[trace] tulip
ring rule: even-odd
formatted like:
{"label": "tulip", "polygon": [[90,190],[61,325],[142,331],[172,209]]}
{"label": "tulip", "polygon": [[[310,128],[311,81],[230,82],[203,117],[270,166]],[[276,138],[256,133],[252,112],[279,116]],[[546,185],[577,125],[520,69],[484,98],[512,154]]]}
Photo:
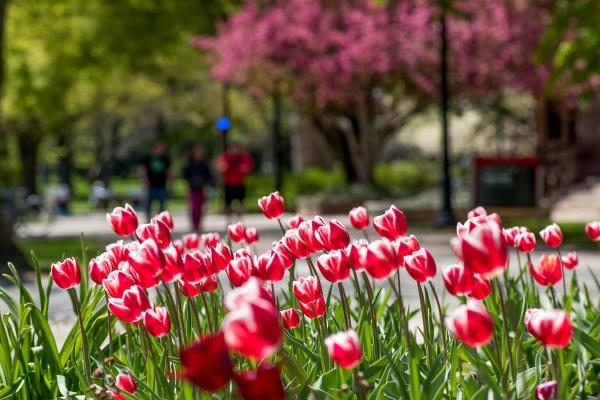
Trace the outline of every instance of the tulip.
{"label": "tulip", "polygon": [[251,250],[247,248],[240,248],[234,252],[233,257],[234,259],[239,258],[243,258],[248,257],[252,258],[253,256],[253,254]]}
{"label": "tulip", "polygon": [[393,204],[384,214],[378,216],[373,219],[373,226],[379,235],[387,239],[392,241],[406,234],[408,226],[406,218],[403,212],[397,209]]}
{"label": "tulip", "polygon": [[98,285],[102,284],[103,280],[107,278],[108,274],[114,270],[116,266],[116,261],[113,256],[109,253],[104,253],[99,256],[91,259],[89,263],[89,275],[93,282]]}
{"label": "tulip", "polygon": [[458,259],[462,261],[463,257],[461,244],[462,240],[458,237],[454,237],[450,239],[450,246],[453,252]]}
{"label": "tulip", "polygon": [[350,237],[347,230],[339,220],[334,219],[318,228],[315,234],[316,238],[324,249],[328,251],[345,249],[350,242]]}
{"label": "tulip", "polygon": [[298,235],[300,227],[298,230],[294,229],[287,230],[284,236],[283,241],[286,247],[294,257],[298,259],[302,259],[306,258],[310,256],[312,252],[309,248],[305,243]]}
{"label": "tulip", "polygon": [[472,292],[474,284],[474,278],[472,273],[461,264],[455,264],[445,267],[442,271],[442,275],[445,286],[449,293],[455,296],[464,296],[468,295]]}
{"label": "tulip", "polygon": [[217,290],[218,284],[216,277],[216,275],[210,274],[198,281],[198,284],[203,292],[210,293],[211,293]]}
{"label": "tulip", "polygon": [[467,221],[463,224],[457,222],[457,234],[460,238],[465,234],[473,231],[477,226],[492,224],[497,226],[501,228],[501,219],[499,215],[495,213],[488,215],[481,215],[467,219]]}
{"label": "tulip", "polygon": [[257,229],[253,227],[248,227],[250,228],[246,228],[244,235],[244,239],[247,244],[251,246],[257,244],[259,239],[259,235]]}
{"label": "tulip", "polygon": [[155,216],[151,219],[152,222],[157,221],[162,222],[168,229],[171,233],[174,229],[174,225],[172,215],[168,210],[166,210],[161,212]]}
{"label": "tulip", "polygon": [[346,369],[351,369],[358,365],[362,356],[362,351],[358,336],[354,330],[351,329],[331,335],[325,339],[325,345],[329,355],[334,361],[339,366]]}
{"label": "tulip", "polygon": [[109,398],[115,400],[127,400],[124,396],[117,392],[113,390],[107,390],[106,393],[108,397]]}
{"label": "tulip", "polygon": [[124,292],[132,286],[134,285],[135,281],[131,274],[125,271],[121,270],[115,270],[110,272],[106,279],[103,280],[102,284],[106,292],[110,297],[115,298],[122,298]]}
{"label": "tulip", "polygon": [[325,224],[325,221],[320,217],[315,217],[314,219],[307,221],[302,222],[297,229],[296,234],[301,240],[310,252],[317,252],[323,250],[323,246],[316,236],[316,233],[319,228]]}
{"label": "tulip", "polygon": [[129,263],[136,279],[144,288],[149,288],[158,285],[159,281],[160,275],[165,265],[165,258],[163,253],[154,239],[150,238],[141,243],[137,251],[130,251],[129,256]]}
{"label": "tulip", "polygon": [[294,308],[291,308],[280,311],[280,316],[283,322],[284,327],[287,329],[293,329],[299,326],[300,324],[300,320],[298,312]]}
{"label": "tulip", "polygon": [[500,226],[495,223],[492,222],[476,226],[473,230],[464,234],[461,239],[461,248],[465,267],[469,269],[474,273],[478,273],[487,278],[492,278],[503,272],[507,265],[508,257],[508,252],[506,242]]}
{"label": "tulip", "polygon": [[279,367],[266,365],[261,363],[255,371],[245,371],[239,374],[234,377],[242,400],[285,400],[285,395],[284,386],[283,386]]}
{"label": "tulip", "polygon": [[561,258],[563,266],[568,269],[571,270],[577,267],[578,265],[578,254],[575,252],[570,252]]}
{"label": "tulip", "polygon": [[115,387],[128,393],[133,394],[137,392],[137,386],[135,381],[133,377],[129,375],[120,373],[117,376],[115,380]]}
{"label": "tulip", "polygon": [[282,216],[285,210],[283,197],[277,191],[269,195],[259,198],[258,203],[259,206],[266,217],[271,220],[278,219]]}
{"label": "tulip", "polygon": [[303,221],[304,223],[304,218],[298,214],[296,214],[293,216],[288,220],[286,225],[288,229],[296,229]]}
{"label": "tulip", "polygon": [[165,262],[163,270],[161,272],[161,276],[162,280],[166,283],[171,283],[178,280],[182,277],[183,273],[183,261],[181,256],[178,250],[172,244],[163,251],[163,253]]}
{"label": "tulip", "polygon": [[538,264],[530,263],[529,268],[532,275],[540,285],[552,286],[559,282],[562,278],[562,272],[560,259],[557,255],[553,254],[549,256],[545,254],[539,259]]}
{"label": "tulip", "polygon": [[359,272],[365,270],[367,262],[368,248],[369,245],[367,241],[363,240],[359,240],[350,244],[345,250],[349,260],[351,266],[355,271]]}
{"label": "tulip", "polygon": [[279,313],[272,301],[266,300],[259,297],[249,299],[248,302],[242,304],[237,308],[230,311],[225,317],[222,324],[222,329],[228,348],[246,357],[258,360],[264,359],[274,354],[279,347],[282,339],[282,334],[279,323]]}
{"label": "tulip", "polygon": [[333,283],[342,282],[348,278],[350,271],[350,266],[348,258],[343,250],[335,250],[325,254],[320,255],[317,260],[317,264],[324,278]]}
{"label": "tulip", "polygon": [[507,229],[503,229],[503,233],[505,238],[505,240],[509,246],[514,247],[516,246],[515,240],[517,235],[521,232],[521,228],[517,226],[512,227]]}
{"label": "tulip", "polygon": [[585,229],[586,235],[588,236],[590,240],[595,241],[600,241],[600,221],[593,221],[586,224]]}
{"label": "tulip", "polygon": [[117,242],[110,244],[106,246],[106,252],[111,255],[114,259],[117,265],[124,261],[128,260],[129,249],[123,240],[118,240]]}
{"label": "tulip", "polygon": [[245,233],[246,229],[243,223],[241,222],[236,222],[238,223],[230,224],[227,229],[228,233],[228,234],[232,241],[236,243],[240,243],[244,241],[245,239]]}
{"label": "tulip", "polygon": [[251,257],[245,257],[241,258],[236,258],[230,261],[226,270],[227,275],[233,287],[239,287],[246,283],[250,277],[254,268],[253,261]]}
{"label": "tulip", "polygon": [[307,318],[312,319],[318,318],[324,316],[326,312],[326,304],[323,295],[320,295],[313,300],[308,302],[299,302],[300,309]]}
{"label": "tulip", "polygon": [[218,271],[225,270],[227,266],[232,259],[233,258],[233,254],[230,248],[226,243],[218,242],[214,247],[210,247],[210,258],[212,262],[213,267]]}
{"label": "tulip", "polygon": [[188,233],[190,234],[183,235],[181,240],[182,240],[183,245],[186,250],[190,251],[199,249],[200,241],[200,237],[195,233]]}
{"label": "tulip", "polygon": [[136,285],[134,285],[123,292],[123,296],[121,299],[117,298],[112,298],[109,300],[108,309],[112,314],[124,322],[129,323],[134,323],[138,321],[142,318],[143,314],[150,306],[148,298],[141,287]]}
{"label": "tulip", "polygon": [[180,255],[184,254],[186,251],[183,241],[180,239],[176,239],[178,240],[172,240],[171,244],[177,251]]}
{"label": "tulip", "polygon": [[487,279],[478,274],[473,274],[473,286],[469,296],[470,297],[477,300],[482,300],[488,297],[491,293],[492,289],[491,282]]}
{"label": "tulip", "polygon": [[201,338],[189,346],[181,350],[180,355],[181,363],[183,367],[182,377],[199,388],[210,392],[214,392],[225,386],[234,376],[233,365],[228,352],[223,333],[219,332],[218,334]]}
{"label": "tulip", "polygon": [[137,215],[134,209],[127,203],[124,208],[122,207],[116,207],[110,214],[106,214],[107,220],[116,234],[123,237],[127,237],[133,234],[138,226],[138,220]]}
{"label": "tulip", "polygon": [[548,245],[553,248],[559,247],[563,241],[563,235],[561,229],[556,223],[552,223],[554,224],[549,225],[541,231],[539,232],[540,236],[544,242]]}
{"label": "tulip", "polygon": [[74,258],[68,258],[60,262],[58,262],[51,265],[51,276],[56,285],[63,289],[70,289],[79,285],[81,280],[81,272],[77,260]]}
{"label": "tulip", "polygon": [[548,382],[540,384],[536,387],[536,400],[556,400],[556,393],[558,386],[558,382],[553,380]]}
{"label": "tulip", "polygon": [[372,241],[368,247],[366,269],[371,276],[377,279],[386,279],[398,268],[395,249],[390,241],[386,239]]}
{"label": "tulip", "polygon": [[199,285],[186,282],[181,282],[178,287],[179,287],[180,292],[185,296],[189,298],[194,298],[198,296],[202,291]]}
{"label": "tulip", "polygon": [[211,233],[206,233],[201,235],[200,237],[200,241],[202,245],[206,248],[210,248],[214,247],[219,243],[221,239],[219,234],[215,232],[209,232]]}
{"label": "tulip", "polygon": [[350,222],[354,228],[360,230],[364,230],[368,228],[369,224],[369,216],[366,208],[360,206],[354,208],[349,212],[349,216]]}
{"label": "tulip", "polygon": [[261,280],[254,277],[250,277],[245,284],[228,292],[224,299],[224,305],[227,310],[231,311],[237,309],[243,305],[258,300],[264,300],[274,305],[274,300],[273,296],[264,286]]}
{"label": "tulip", "polygon": [[167,226],[160,220],[156,220],[148,224],[143,224],[137,227],[135,234],[137,238],[140,243],[144,241],[149,239],[153,239],[158,245],[161,249],[165,249],[171,243],[171,239],[170,232]]}
{"label": "tulip", "polygon": [[527,331],[545,346],[551,348],[560,349],[568,346],[571,340],[573,328],[568,315],[565,311],[556,309],[554,310],[528,309],[525,314],[524,321]]}
{"label": "tulip", "polygon": [[404,261],[405,267],[410,276],[416,281],[420,283],[424,283],[430,281],[435,275],[437,271],[435,260],[429,251],[424,248],[422,248],[405,257]]}
{"label": "tulip", "polygon": [[487,210],[484,208],[480,206],[477,207],[469,211],[467,215],[467,218],[470,219],[482,216],[487,216]]}
{"label": "tulip", "polygon": [[208,274],[211,273],[218,272],[210,269],[211,262],[206,255],[198,251],[193,251],[184,255],[183,262],[182,279],[189,283],[197,283]]}
{"label": "tulip", "polygon": [[299,302],[304,303],[309,303],[315,301],[317,298],[322,296],[321,286],[318,280],[313,276],[306,277],[301,277],[296,280],[293,284],[293,290]]}
{"label": "tulip", "polygon": [[405,262],[405,257],[411,255],[416,251],[420,249],[420,245],[418,241],[414,235],[402,237],[393,242],[394,247],[395,245],[397,263],[399,267],[404,266]]}
{"label": "tulip", "polygon": [[170,332],[171,328],[171,320],[166,307],[157,307],[153,308],[150,308],[144,312],[143,317],[143,322],[145,327],[151,335],[158,338],[162,337],[166,335]]}
{"label": "tulip", "polygon": [[527,230],[523,230],[517,234],[514,240],[515,247],[521,252],[525,253],[529,253],[535,250],[536,246],[536,240],[535,235],[531,232]]}
{"label": "tulip", "polygon": [[461,305],[449,314],[445,322],[447,327],[456,338],[467,345],[472,347],[476,347],[484,345],[490,342],[493,336],[494,328],[494,323],[484,304],[471,300],[467,304]]}
{"label": "tulip", "polygon": [[258,277],[265,281],[278,282],[283,279],[286,269],[291,266],[290,259],[283,255],[272,251],[270,251],[260,256],[256,259],[255,267],[254,271]]}

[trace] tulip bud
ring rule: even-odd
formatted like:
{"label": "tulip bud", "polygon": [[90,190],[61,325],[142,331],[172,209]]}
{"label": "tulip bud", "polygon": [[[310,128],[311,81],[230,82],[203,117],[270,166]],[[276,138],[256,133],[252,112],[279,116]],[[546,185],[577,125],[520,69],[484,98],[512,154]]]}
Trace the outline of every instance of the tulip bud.
{"label": "tulip bud", "polygon": [[171,328],[171,323],[169,315],[166,307],[157,307],[153,308],[150,308],[144,312],[143,316],[143,320],[144,326],[152,336],[159,338],[165,336],[170,332]]}
{"label": "tulip bud", "polygon": [[318,228],[315,234],[316,238],[324,249],[328,251],[345,249],[350,242],[350,237],[348,231],[340,221],[334,219]]}
{"label": "tulip bud", "polygon": [[529,265],[530,272],[537,282],[541,285],[552,286],[559,282],[562,278],[561,260],[557,255],[553,254],[549,256],[545,254],[542,255],[537,264],[531,263]]}
{"label": "tulip bud", "polygon": [[183,235],[181,240],[182,240],[183,245],[186,250],[190,251],[199,249],[200,241],[200,237],[195,233],[191,233],[189,234]]}
{"label": "tulip bud", "polygon": [[215,271],[210,271],[208,266],[209,262],[206,256],[202,253],[198,251],[194,251],[185,254],[183,258],[183,265],[182,278],[185,282],[192,283],[197,283],[210,272],[217,272]]}
{"label": "tulip bud", "polygon": [[116,234],[120,236],[125,237],[132,235],[135,231],[138,225],[138,220],[137,215],[134,209],[127,203],[124,208],[122,207],[116,207],[110,214],[106,214],[107,220]]}
{"label": "tulip bud", "polygon": [[577,267],[578,265],[578,254],[575,252],[570,252],[561,258],[563,266],[568,269],[571,270]]}
{"label": "tulip bud", "polygon": [[194,284],[186,282],[181,282],[178,287],[179,287],[180,292],[185,296],[189,298],[194,298],[199,295],[202,291],[198,284]]}
{"label": "tulip bud", "polygon": [[482,216],[487,216],[487,210],[484,208],[480,206],[477,207],[469,211],[467,215],[467,218],[470,219]]}
{"label": "tulip bud", "polygon": [[512,227],[507,229],[503,229],[503,233],[505,238],[505,240],[508,246],[515,247],[516,245],[515,240],[517,235],[521,232],[521,228],[517,226]]}
{"label": "tulip bud", "polygon": [[200,241],[202,245],[206,248],[210,248],[214,247],[219,243],[221,239],[219,234],[215,232],[209,232],[211,233],[206,233],[201,235],[200,237]]}
{"label": "tulip bud", "polygon": [[342,282],[348,278],[350,271],[350,267],[348,258],[342,250],[335,250],[318,257],[317,264],[324,278],[333,283]]}
{"label": "tulip bud", "polygon": [[255,273],[264,281],[278,282],[283,279],[286,269],[292,265],[289,263],[290,259],[283,255],[272,251],[270,251],[256,258],[255,269]]}
{"label": "tulip bud", "polygon": [[299,277],[293,284],[293,291],[300,303],[309,303],[313,301],[322,295],[321,287],[318,280],[313,276],[306,277]]}
{"label": "tulip bud", "polygon": [[355,228],[359,230],[364,230],[368,228],[369,224],[369,216],[366,208],[361,206],[353,208],[349,213],[350,222],[353,226]]}
{"label": "tulip bud", "polygon": [[267,196],[262,197],[258,200],[258,204],[264,214],[267,218],[272,220],[280,218],[283,214],[285,210],[283,197],[277,191]]}
{"label": "tulip bud", "polygon": [[106,252],[111,255],[114,259],[116,264],[117,265],[124,261],[128,261],[129,249],[123,240],[118,240],[117,242],[110,244],[106,246]]}
{"label": "tulip bud", "polygon": [[298,214],[293,215],[288,221],[286,225],[288,229],[296,229],[303,221],[304,223],[304,218]]}
{"label": "tulip bud", "polygon": [[492,289],[491,282],[487,279],[478,274],[473,274],[473,286],[471,291],[468,297],[478,300],[482,300],[488,297],[491,293]]}
{"label": "tulip bud", "polygon": [[553,380],[548,382],[540,384],[536,387],[536,400],[556,400],[556,393],[558,386],[558,382]]}
{"label": "tulip bud", "polygon": [[233,367],[224,338],[223,332],[220,332],[213,336],[203,337],[191,345],[181,350],[180,355],[181,363],[183,368],[182,377],[189,382],[203,390],[214,392],[225,386],[232,378],[234,374]]}
{"label": "tulip bud", "polygon": [[559,247],[563,241],[563,235],[561,229],[556,223],[552,223],[554,224],[549,225],[540,232],[540,236],[544,242],[548,245],[553,248]]}
{"label": "tulip bud", "polygon": [[155,220],[149,224],[143,224],[137,227],[135,234],[137,238],[140,243],[148,239],[153,239],[158,245],[162,249],[166,248],[171,242],[171,238],[169,229],[163,222],[159,220]]}
{"label": "tulip bud", "polygon": [[372,241],[368,247],[366,269],[371,276],[377,279],[387,279],[398,267],[395,249],[390,241],[386,239]]}
{"label": "tulip bud", "polygon": [[218,284],[216,277],[216,275],[212,274],[210,274],[200,280],[198,284],[199,285],[202,292],[211,293],[217,290]]}
{"label": "tulip bud", "polygon": [[467,304],[461,305],[449,314],[445,322],[447,327],[458,340],[472,347],[476,347],[484,345],[490,342],[493,336],[494,328],[494,324],[490,315],[485,306],[481,303],[470,300]]}
{"label": "tulip bud", "polygon": [[367,263],[368,247],[369,245],[367,241],[363,240],[359,240],[350,244],[346,249],[346,253],[349,259],[351,267],[357,272],[365,270]]}
{"label": "tulip bud", "polygon": [[471,231],[464,234],[461,239],[461,248],[465,267],[469,269],[474,273],[478,273],[487,278],[492,278],[503,272],[507,265],[508,257],[508,250],[501,227],[494,222],[490,222],[477,226]]}
{"label": "tulip bud", "polygon": [[445,286],[449,293],[455,296],[465,296],[470,294],[473,289],[474,283],[474,278],[471,272],[465,268],[463,264],[456,264],[445,267],[442,272],[442,275]]}
{"label": "tulip bud", "polygon": [[218,242],[215,246],[210,248],[210,258],[212,262],[213,267],[218,271],[224,270],[233,258],[233,254],[230,248],[226,243]]}
{"label": "tulip bud", "polygon": [[140,286],[135,285],[124,291],[122,299],[112,297],[109,301],[108,306],[109,311],[115,316],[124,322],[129,323],[133,323],[139,321],[142,317],[143,313],[150,307],[149,301],[143,290]]}
{"label": "tulip bud", "polygon": [[586,235],[588,236],[590,240],[595,241],[600,241],[600,221],[593,221],[586,224],[585,229]]}
{"label": "tulip bud", "polygon": [[528,332],[538,340],[546,347],[560,349],[568,346],[571,340],[573,328],[568,315],[565,311],[556,309],[557,310],[527,309],[524,319],[524,322]]}
{"label": "tulip bud", "polygon": [[160,276],[165,264],[165,259],[163,253],[154,239],[150,238],[141,243],[137,251],[130,251],[129,256],[129,262],[137,282],[145,288],[149,288],[157,286],[160,282]]}
{"label": "tulip bud", "polygon": [[235,258],[230,261],[226,270],[227,275],[233,287],[239,287],[246,283],[250,277],[252,273],[253,269],[253,261],[251,257],[244,257],[242,258]]}
{"label": "tulip bud", "polygon": [[259,239],[259,235],[257,229],[253,227],[248,227],[250,228],[246,228],[244,236],[245,242],[250,246],[257,244]]}
{"label": "tulip bud", "polygon": [[351,369],[358,365],[362,356],[362,351],[358,336],[354,330],[350,329],[349,330],[332,335],[325,339],[325,344],[329,355],[334,361],[339,366],[346,369]]}
{"label": "tulip bud", "polygon": [[128,272],[120,270],[115,270],[110,272],[106,279],[104,279],[102,284],[105,290],[110,297],[115,298],[121,298],[126,290],[133,286],[135,282],[134,279]]}
{"label": "tulip bud", "polygon": [[410,255],[405,257],[405,267],[410,276],[416,281],[420,283],[424,283],[430,281],[435,275],[437,271],[436,263],[431,254],[427,249],[421,248]]}
{"label": "tulip bud", "polygon": [[243,400],[281,400],[285,399],[285,393],[281,378],[280,368],[275,366],[270,366],[262,362],[256,370],[245,371],[235,376],[237,387]]}
{"label": "tulip bud", "polygon": [[387,239],[392,241],[402,236],[405,236],[408,228],[407,221],[404,213],[392,205],[385,213],[373,219],[373,226],[379,235]]}
{"label": "tulip bud", "polygon": [[325,221],[320,217],[315,217],[314,219],[307,221],[302,222],[297,229],[296,236],[301,239],[301,240],[310,252],[317,252],[323,250],[323,246],[317,238],[316,233],[319,228],[325,224]]}
{"label": "tulip bud", "polygon": [[89,275],[93,282],[97,284],[97,285],[101,285],[103,281],[107,277],[110,272],[115,269],[116,265],[116,261],[113,256],[109,253],[104,253],[99,256],[91,259],[89,263]]}
{"label": "tulip bud", "polygon": [[399,238],[391,243],[394,245],[396,252],[396,260],[399,267],[405,266],[405,257],[406,257],[412,254],[416,251],[420,249],[420,245],[418,241],[414,235],[408,236]]}
{"label": "tulip bud", "polygon": [[291,308],[280,311],[280,315],[283,322],[284,327],[287,329],[293,329],[299,326],[300,324],[300,320],[298,312],[293,308]]}
{"label": "tulip bud", "polygon": [[326,312],[326,304],[323,295],[318,295],[314,300],[307,302],[299,302],[300,309],[307,318],[312,319],[318,318],[324,316]]}
{"label": "tulip bud", "polygon": [[309,249],[303,240],[302,241],[298,235],[300,227],[298,230],[293,229],[287,230],[284,236],[283,242],[288,250],[292,253],[294,257],[298,259],[302,259],[306,258],[311,255],[311,249]]}
{"label": "tulip bud", "polygon": [[137,386],[134,379],[130,375],[124,374],[118,374],[115,380],[115,386],[120,389],[128,393],[132,394],[136,393],[137,389]]}
{"label": "tulip bud", "polygon": [[169,232],[173,232],[174,228],[174,225],[172,215],[168,210],[166,210],[161,212],[155,216],[151,219],[152,222],[156,221],[160,221],[161,222],[166,226],[169,231]]}
{"label": "tulip bud", "polygon": [[81,280],[81,274],[79,266],[77,260],[74,258],[68,258],[60,262],[58,262],[51,265],[51,274],[52,278],[56,285],[63,289],[70,289],[79,285]]}
{"label": "tulip bud", "polygon": [[238,223],[230,224],[228,227],[228,234],[232,241],[236,243],[240,243],[244,241],[245,239],[245,233],[246,229],[243,223],[241,222],[236,222]]}
{"label": "tulip bud", "polygon": [[529,253],[536,249],[536,240],[535,235],[531,232],[527,230],[523,230],[517,234],[514,240],[515,247],[521,252],[525,253]]}

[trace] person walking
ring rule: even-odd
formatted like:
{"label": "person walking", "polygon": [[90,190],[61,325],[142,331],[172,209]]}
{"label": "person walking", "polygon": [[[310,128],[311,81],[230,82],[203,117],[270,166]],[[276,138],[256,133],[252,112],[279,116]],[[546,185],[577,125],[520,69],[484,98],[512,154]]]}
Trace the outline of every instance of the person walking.
{"label": "person walking", "polygon": [[243,202],[245,198],[245,186],[248,175],[254,170],[254,163],[250,155],[246,152],[240,149],[236,143],[231,143],[226,151],[220,155],[217,161],[217,169],[222,175],[224,187],[225,205],[225,214],[229,217],[233,210],[232,206],[233,202],[237,200],[239,204],[237,212],[240,216],[243,212]]}
{"label": "person walking", "polygon": [[158,212],[164,211],[168,194],[167,190],[167,186],[170,176],[170,159],[168,155],[168,149],[166,143],[162,141],[156,141],[153,145],[151,153],[142,160],[140,167],[140,174],[147,191],[146,205],[147,219],[150,220],[153,215],[152,208],[154,203],[158,202],[159,207]]}
{"label": "person walking", "polygon": [[195,232],[200,232],[202,225],[203,208],[206,200],[206,187],[213,185],[213,178],[208,164],[205,159],[205,151],[202,145],[196,144],[191,149],[188,155],[188,161],[183,170],[183,178],[187,181],[189,189],[188,196],[188,203],[191,226]]}

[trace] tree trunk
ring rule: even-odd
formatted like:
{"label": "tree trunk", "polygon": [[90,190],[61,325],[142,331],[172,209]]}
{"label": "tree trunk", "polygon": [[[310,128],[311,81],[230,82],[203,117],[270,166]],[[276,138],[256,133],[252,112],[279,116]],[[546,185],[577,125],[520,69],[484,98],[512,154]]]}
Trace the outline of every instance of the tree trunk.
{"label": "tree trunk", "polygon": [[28,194],[38,194],[37,180],[38,158],[38,152],[40,141],[39,135],[36,134],[28,129],[20,133],[17,136],[21,161],[21,170],[22,184],[26,189]]}
{"label": "tree trunk", "polygon": [[72,158],[73,158],[71,144],[69,140],[66,135],[62,134],[58,137],[58,144],[60,148],[60,152],[61,154],[58,161],[58,167],[57,171],[60,183],[67,185],[72,193],[72,171],[73,167]]}

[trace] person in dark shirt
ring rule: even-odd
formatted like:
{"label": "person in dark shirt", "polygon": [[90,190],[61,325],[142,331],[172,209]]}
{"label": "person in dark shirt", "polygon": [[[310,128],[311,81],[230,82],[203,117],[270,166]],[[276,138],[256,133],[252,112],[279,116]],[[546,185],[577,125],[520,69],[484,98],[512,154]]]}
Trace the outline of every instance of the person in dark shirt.
{"label": "person in dark shirt", "polygon": [[158,202],[159,206],[158,212],[162,212],[165,207],[165,203],[168,195],[167,190],[167,186],[170,176],[170,161],[166,142],[158,141],[154,143],[151,154],[147,156],[142,160],[140,168],[142,179],[147,189],[147,206],[146,208],[148,221],[153,216],[152,207],[155,202]]}
{"label": "person in dark shirt", "polygon": [[201,228],[202,224],[203,209],[206,197],[206,188],[213,184],[213,180],[209,165],[206,161],[204,148],[200,145],[196,143],[189,152],[188,161],[183,170],[183,176],[187,182],[189,187],[188,202],[190,213],[191,224],[194,231],[199,232]]}

